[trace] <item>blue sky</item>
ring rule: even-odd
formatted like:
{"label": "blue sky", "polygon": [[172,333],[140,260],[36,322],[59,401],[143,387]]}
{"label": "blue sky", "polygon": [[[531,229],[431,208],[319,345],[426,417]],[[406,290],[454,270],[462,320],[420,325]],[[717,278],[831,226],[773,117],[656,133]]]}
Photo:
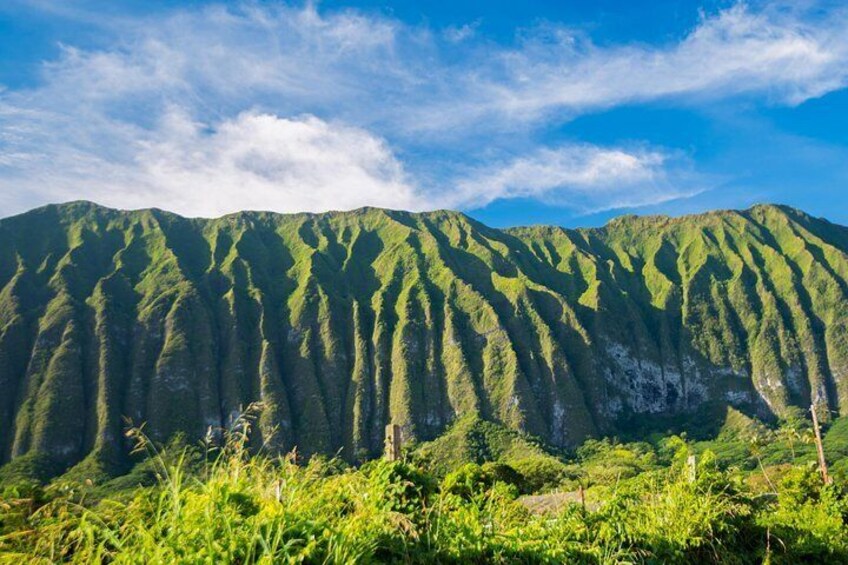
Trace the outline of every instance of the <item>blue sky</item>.
{"label": "blue sky", "polygon": [[389,2],[385,1],[300,3],[272,2],[6,0],[0,7],[0,216],[48,203],[85,198],[121,208],[160,207],[193,216],[214,216],[246,208],[286,212],[349,209],[367,205],[416,210],[456,208],[497,227],[527,224],[598,225],[621,213],[682,214],[716,208],[742,208],[760,202],[785,203],[848,225],[848,8],[840,2],[617,1],[571,2]]}

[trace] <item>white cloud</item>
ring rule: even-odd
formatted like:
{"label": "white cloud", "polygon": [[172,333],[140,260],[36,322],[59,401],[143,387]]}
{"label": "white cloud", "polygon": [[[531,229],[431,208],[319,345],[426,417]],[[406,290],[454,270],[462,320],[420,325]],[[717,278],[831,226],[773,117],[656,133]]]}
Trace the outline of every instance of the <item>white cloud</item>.
{"label": "white cloud", "polygon": [[568,145],[554,149],[545,149],[479,170],[473,175],[460,181],[456,192],[452,194],[453,202],[462,207],[478,207],[499,199],[510,198],[534,198],[575,209],[586,213],[615,208],[643,206],[692,195],[708,188],[706,177],[692,174],[690,164],[683,157],[654,150],[630,150],[598,147],[590,145]]}
{"label": "white cloud", "polygon": [[455,43],[459,43],[471,39],[476,35],[481,22],[479,19],[473,22],[464,24],[460,26],[448,26],[443,32],[443,36],[448,42]]}
{"label": "white cloud", "polygon": [[313,210],[374,205],[420,209],[446,206],[472,207],[505,198],[526,197],[587,209],[652,203],[698,191],[708,182],[678,153],[658,148],[634,150],[578,144],[540,146],[538,132],[583,113],[623,104],[664,99],[688,103],[740,95],[791,105],[845,86],[848,79],[848,16],[841,10],[814,18],[803,12],[737,6],[707,17],[679,41],[660,46],[638,45],[598,46],[582,35],[554,25],[527,31],[515,46],[497,46],[472,26],[434,30],[349,10],[320,12],[311,3],[303,8],[249,4],[185,10],[134,20],[111,17],[104,24],[115,39],[109,47],[95,50],[65,45],[61,57],[44,65],[41,84],[32,88],[0,91],[0,205],[13,212],[49,200],[86,197],[121,206],[155,205],[189,214],[211,215],[236,209]]}
{"label": "white cloud", "polygon": [[[105,158],[83,146],[71,149],[48,136],[32,137],[40,128],[28,131],[21,125],[22,136],[31,142],[30,150],[0,154],[0,201],[5,209],[20,210],[21,187],[26,193],[26,200],[42,203],[85,198],[120,208],[161,207],[187,215],[214,216],[246,209],[288,212],[350,209],[365,205],[410,210],[480,207],[499,199],[534,198],[586,212],[609,208],[640,206],[689,195],[705,188],[706,178],[692,172],[691,165],[683,156],[654,149],[603,148],[587,144],[572,144],[538,150],[503,161],[493,160],[481,166],[461,168],[448,183],[426,189],[415,183],[384,140],[360,128],[325,121],[309,115],[289,119],[251,111],[216,124],[200,124],[173,108],[151,129],[111,127],[105,122],[99,129],[99,142],[114,148]],[[55,123],[54,133],[62,137],[74,124]],[[8,128],[7,136],[17,128]]]}
{"label": "white cloud", "polygon": [[86,199],[121,208],[160,207],[188,215],[215,216],[240,210],[313,211],[354,208],[365,205],[418,210],[424,203],[407,180],[403,167],[382,140],[358,128],[328,123],[313,116],[285,119],[271,115],[248,112],[210,127],[192,121],[177,111],[167,114],[152,135],[133,140],[133,132],[115,132],[113,143],[135,145],[128,160],[102,159],[90,154],[53,147],[61,160],[57,162],[50,152],[39,155],[34,153],[8,154],[1,161],[0,190],[7,196],[15,191],[15,185],[28,186],[28,197],[40,202]]}
{"label": "white cloud", "polygon": [[567,28],[547,26],[528,34],[521,46],[496,53],[476,74],[474,82],[466,85],[468,95],[446,112],[438,101],[429,116],[442,116],[443,120],[422,120],[422,127],[440,126],[451,121],[524,124],[552,118],[562,120],[584,113],[623,104],[668,99],[688,102],[757,94],[773,103],[794,105],[848,85],[848,11],[835,12],[815,22],[808,22],[797,13],[774,10],[754,12],[742,3],[706,18],[679,42],[657,47],[638,45],[599,47],[583,35]]}
{"label": "white cloud", "polygon": [[181,116],[171,116],[164,130],[165,136],[145,145],[139,154],[138,162],[153,193],[151,200],[170,197],[176,210],[203,215],[213,215],[245,209],[292,211],[319,211],[335,209],[349,209],[365,205],[418,210],[422,204],[412,186],[408,183],[402,166],[382,140],[358,128],[330,124],[312,116],[295,119],[284,119],[265,114],[246,113],[220,124],[213,133],[205,133],[199,124],[192,123]]}

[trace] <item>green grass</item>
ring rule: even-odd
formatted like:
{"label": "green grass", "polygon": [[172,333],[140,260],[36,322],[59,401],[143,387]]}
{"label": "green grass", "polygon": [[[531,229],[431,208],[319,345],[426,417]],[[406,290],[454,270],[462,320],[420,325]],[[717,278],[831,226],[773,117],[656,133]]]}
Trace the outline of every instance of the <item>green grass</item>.
{"label": "green grass", "polygon": [[[99,485],[63,478],[46,487],[5,481],[0,496],[0,555],[10,561],[41,563],[360,563],[364,562],[449,563],[688,563],[697,562],[746,563],[848,562],[848,495],[844,473],[836,472],[834,485],[824,486],[814,463],[802,462],[782,466],[773,492],[756,479],[756,472],[721,465],[712,452],[701,448],[694,480],[686,460],[696,447],[675,435],[650,442],[620,444],[612,440],[590,441],[560,463],[586,486],[586,507],[575,501],[551,513],[533,513],[519,495],[532,490],[525,470],[503,463],[466,463],[438,478],[421,452],[397,462],[374,460],[354,469],[341,460],[318,457],[299,465],[294,454],[277,457],[249,454],[250,430],[255,414],[251,410],[220,441],[193,447],[177,442],[159,449],[138,429],[129,433],[146,456],[125,479]],[[563,475],[558,487],[569,488],[571,479]],[[837,422],[830,432],[840,435],[844,426]],[[500,454],[512,453],[508,441]],[[505,432],[488,430],[502,440]]]}

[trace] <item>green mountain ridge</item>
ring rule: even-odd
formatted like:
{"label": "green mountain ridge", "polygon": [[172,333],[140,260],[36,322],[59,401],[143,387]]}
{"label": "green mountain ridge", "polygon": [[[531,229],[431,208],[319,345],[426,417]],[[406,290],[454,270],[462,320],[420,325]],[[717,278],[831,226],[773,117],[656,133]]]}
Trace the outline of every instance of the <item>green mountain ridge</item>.
{"label": "green mountain ridge", "polygon": [[234,420],[250,403],[262,401],[256,441],[270,451],[341,454],[348,460],[362,460],[382,452],[384,424],[395,422],[414,440],[434,440],[461,417],[480,418],[566,448],[590,436],[617,432],[634,419],[691,414],[707,406],[729,406],[763,419],[781,417],[816,400],[838,415],[848,411],[848,229],[785,207],[768,205],[675,218],[624,216],[601,228],[573,229],[539,226],[497,230],[451,211],[413,213],[370,208],[319,214],[238,213],[215,219],[188,219],[161,210],[119,211],[84,202],[49,206],[0,221],[0,462],[43,456],[68,467],[84,460],[126,461],[125,418],[141,424],[154,439],[165,440],[180,432],[193,439]]}

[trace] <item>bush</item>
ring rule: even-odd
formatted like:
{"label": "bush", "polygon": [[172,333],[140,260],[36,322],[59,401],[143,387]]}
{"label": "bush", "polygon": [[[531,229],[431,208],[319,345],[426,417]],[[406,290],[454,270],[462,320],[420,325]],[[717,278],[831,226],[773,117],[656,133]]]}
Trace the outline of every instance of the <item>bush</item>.
{"label": "bush", "polygon": [[383,508],[390,511],[411,513],[420,512],[429,496],[436,492],[436,484],[435,480],[418,468],[408,463],[401,461],[390,462],[383,460],[376,460],[362,468],[369,480],[372,488],[377,494]]}
{"label": "bush", "polygon": [[501,483],[504,493],[512,493],[512,498],[516,497],[519,491],[519,486],[524,483],[523,477],[511,467],[505,464],[489,462],[481,466],[475,463],[470,463],[448,474],[442,482],[441,487],[441,492],[455,495],[467,500],[471,500],[491,490],[496,483]]}
{"label": "bush", "polygon": [[573,470],[552,457],[529,457],[519,461],[516,469],[503,464],[467,464],[444,477],[440,487],[429,473],[409,461],[373,461],[356,470],[336,460],[315,458],[306,465],[297,465],[294,456],[272,459],[248,456],[240,435],[228,440],[208,466],[199,465],[184,447],[157,453],[142,465],[157,476],[156,486],[137,488],[120,497],[88,502],[67,491],[30,484],[4,487],[0,501],[0,553],[15,561],[55,563],[174,562],[270,563],[275,562],[338,563],[363,562],[450,563],[764,562],[848,562],[848,502],[843,483],[823,485],[815,465],[789,465],[779,483],[777,498],[758,496],[750,490],[744,473],[720,469],[716,455],[704,450],[693,479],[686,464],[690,447],[681,439],[663,445],[660,466],[640,444],[593,443],[582,455],[591,466],[603,461],[635,460],[652,468],[609,485],[591,487],[592,504],[565,503],[556,514],[536,515],[517,496],[517,485],[527,480],[530,488],[549,488]]}
{"label": "bush", "polygon": [[777,505],[769,512],[761,514],[759,522],[770,531],[775,562],[795,563],[802,561],[829,562],[848,562],[848,498],[842,487],[837,485],[824,485],[817,467],[813,464],[795,468],[785,476],[780,485]]}
{"label": "bush", "polygon": [[511,466],[521,477],[521,483],[524,487],[524,492],[540,492],[549,491],[560,487],[564,480],[570,478],[568,467],[561,462],[551,457],[530,457],[512,461]]}

